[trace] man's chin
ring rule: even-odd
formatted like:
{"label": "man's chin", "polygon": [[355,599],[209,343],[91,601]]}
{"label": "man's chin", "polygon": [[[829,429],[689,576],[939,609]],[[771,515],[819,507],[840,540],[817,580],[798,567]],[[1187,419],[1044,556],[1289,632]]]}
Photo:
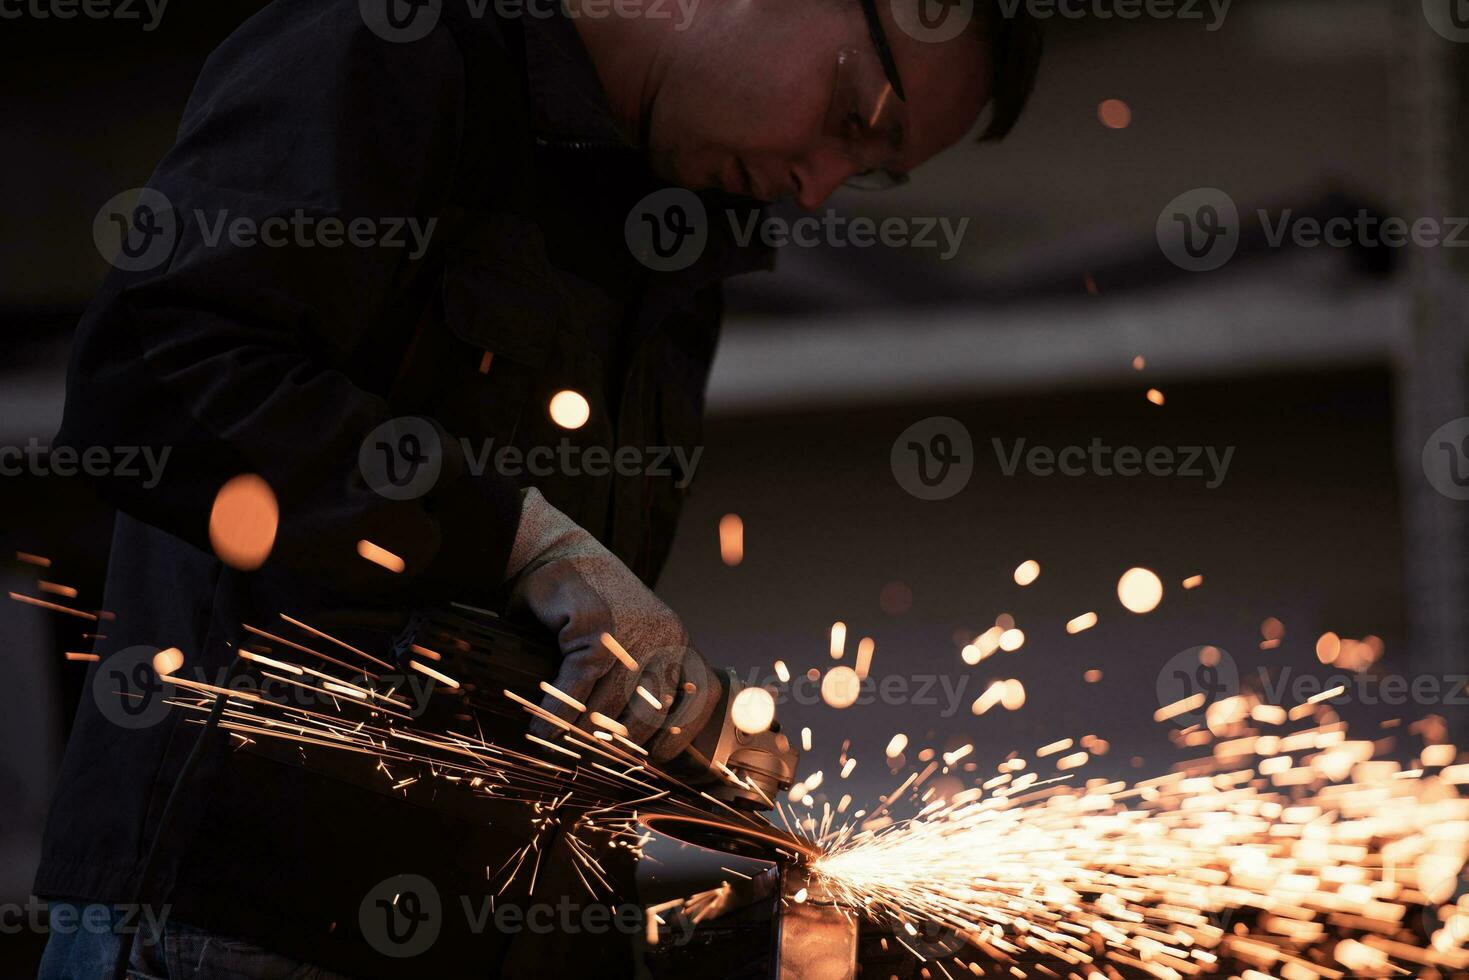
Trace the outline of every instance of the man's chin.
{"label": "man's chin", "polygon": [[649,153],[649,165],[656,177],[668,183],[692,191],[725,190],[725,183],[717,165],[706,162],[695,162],[677,150],[660,150],[656,148]]}

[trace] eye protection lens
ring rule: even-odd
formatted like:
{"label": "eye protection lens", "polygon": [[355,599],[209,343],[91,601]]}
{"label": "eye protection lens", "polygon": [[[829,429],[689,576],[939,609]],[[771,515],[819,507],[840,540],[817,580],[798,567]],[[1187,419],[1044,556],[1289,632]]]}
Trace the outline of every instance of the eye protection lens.
{"label": "eye protection lens", "polygon": [[899,170],[907,124],[907,108],[894,89],[877,57],[861,50],[849,48],[838,51],[834,85],[825,126],[825,133],[843,155],[858,165],[860,170],[846,185],[866,189],[884,189],[906,182],[908,176]]}

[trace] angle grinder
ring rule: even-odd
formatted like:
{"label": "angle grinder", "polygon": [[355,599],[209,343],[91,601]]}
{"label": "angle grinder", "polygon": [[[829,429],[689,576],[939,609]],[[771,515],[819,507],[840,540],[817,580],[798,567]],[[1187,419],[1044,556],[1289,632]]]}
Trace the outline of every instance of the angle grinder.
{"label": "angle grinder", "polygon": [[[442,675],[458,684],[436,683],[421,691],[415,713],[431,726],[451,730],[476,723],[482,731],[513,737],[525,728],[525,713],[502,693],[507,689],[537,704],[541,699],[540,682],[553,680],[562,656],[548,633],[513,623],[491,611],[455,603],[448,607],[416,611],[394,644],[393,655],[404,672],[415,671],[424,676]],[[733,716],[734,699],[745,686],[732,669],[716,670],[721,689],[719,703],[710,720],[682,754],[663,767],[670,775],[735,808],[752,811],[771,809],[776,794],[792,787],[800,755],[775,719],[766,730],[750,734],[736,727]],[[732,781],[722,772],[727,769],[747,784]]]}

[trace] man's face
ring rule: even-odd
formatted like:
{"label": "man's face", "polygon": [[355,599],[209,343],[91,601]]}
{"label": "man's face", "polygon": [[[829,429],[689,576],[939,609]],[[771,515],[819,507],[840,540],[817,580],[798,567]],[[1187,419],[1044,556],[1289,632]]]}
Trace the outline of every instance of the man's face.
{"label": "man's face", "polygon": [[[766,200],[792,196],[806,208],[816,209],[842,183],[864,168],[831,133],[828,121],[838,70],[839,51],[852,50],[871,67],[877,65],[876,52],[857,0],[703,0],[688,29],[671,36],[652,103],[649,135],[650,155],[660,176],[692,189],[717,188]],[[941,44],[915,40],[893,22],[890,0],[879,0],[878,8],[905,91],[903,134],[896,169],[908,171],[964,137],[988,100],[986,48],[974,30]]]}

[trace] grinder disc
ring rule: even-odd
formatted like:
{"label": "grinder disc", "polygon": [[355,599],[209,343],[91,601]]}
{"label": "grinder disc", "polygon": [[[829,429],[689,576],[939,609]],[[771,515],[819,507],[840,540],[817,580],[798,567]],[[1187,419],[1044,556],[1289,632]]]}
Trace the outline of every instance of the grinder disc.
{"label": "grinder disc", "polygon": [[760,827],[725,821],[712,816],[707,817],[661,814],[641,814],[638,820],[650,830],[685,843],[724,853],[774,862],[784,860],[804,860],[815,855],[810,845],[773,826]]}

